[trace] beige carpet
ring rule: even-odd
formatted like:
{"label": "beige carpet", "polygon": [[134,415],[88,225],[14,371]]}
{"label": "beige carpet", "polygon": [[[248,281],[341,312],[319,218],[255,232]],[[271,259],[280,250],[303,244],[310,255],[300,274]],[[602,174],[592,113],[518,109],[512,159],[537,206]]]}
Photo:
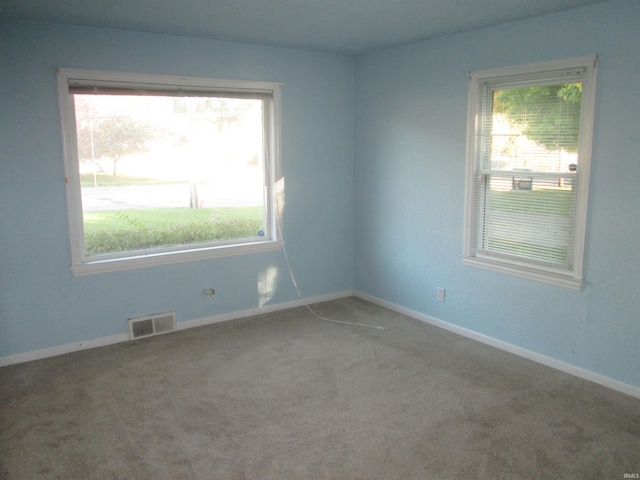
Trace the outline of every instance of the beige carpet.
{"label": "beige carpet", "polygon": [[623,479],[625,474],[640,473],[640,401],[421,323],[354,297],[316,305],[317,312],[335,319],[386,325],[386,331],[323,322],[300,308],[47,359],[0,369],[0,479],[522,479]]}

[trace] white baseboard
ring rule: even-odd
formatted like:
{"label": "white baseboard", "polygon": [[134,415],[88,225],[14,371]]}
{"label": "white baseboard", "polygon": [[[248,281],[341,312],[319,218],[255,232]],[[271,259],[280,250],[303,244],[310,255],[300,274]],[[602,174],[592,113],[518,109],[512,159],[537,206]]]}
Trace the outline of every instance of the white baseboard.
{"label": "white baseboard", "polygon": [[105,346],[128,341],[129,337],[129,333],[124,333],[63,345],[32,351],[1,357],[0,358],[0,367],[37,360],[83,350]]}
{"label": "white baseboard", "polygon": [[[177,330],[181,330],[218,323],[281,310],[353,296],[354,290],[345,291],[286,302],[216,315],[199,319],[177,322]],[[129,333],[122,333],[114,335],[42,349],[6,356],[0,358],[0,367],[36,360],[103,346],[129,341]]]}
{"label": "white baseboard", "polygon": [[453,324],[444,321],[381,299],[361,292],[355,291],[355,296],[388,309],[451,332],[533,361],[546,366],[595,383],[636,398],[640,398],[640,388],[619,381],[605,376],[546,356],[535,352]]}
{"label": "white baseboard", "polygon": [[346,291],[329,294],[270,305],[222,314],[212,316],[188,321],[180,322],[177,325],[178,330],[186,329],[228,321],[288,309],[347,297],[355,295],[353,290]]}
{"label": "white baseboard", "polygon": [[[271,312],[343,298],[354,295],[358,297],[415,319],[480,342],[541,364],[640,399],[640,388],[619,381],[611,378],[552,358],[441,320],[364,293],[351,290],[345,291],[243,310],[188,321],[178,322],[177,329],[181,330],[239,319]],[[61,355],[68,353],[130,341],[128,333],[121,333],[114,335],[32,351],[0,357],[0,367]]]}

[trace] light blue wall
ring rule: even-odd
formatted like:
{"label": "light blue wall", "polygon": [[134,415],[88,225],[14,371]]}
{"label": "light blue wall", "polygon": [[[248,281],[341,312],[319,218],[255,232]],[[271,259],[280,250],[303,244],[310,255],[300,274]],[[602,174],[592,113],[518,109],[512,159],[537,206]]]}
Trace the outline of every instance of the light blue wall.
{"label": "light blue wall", "polygon": [[[271,279],[270,305],[297,299],[281,252],[234,257],[74,278],[71,272],[60,126],[56,88],[56,67],[68,67],[282,82],[282,168],[286,185],[286,201],[283,225],[290,259],[305,298],[353,288],[353,62],[349,58],[290,50],[256,47],[191,38],[44,24],[0,21],[0,357],[127,332],[128,317],[176,309],[178,321],[206,318],[213,315],[257,307],[267,299],[259,293],[259,283],[274,266],[280,277]],[[208,300],[201,292],[208,285],[217,288],[215,301]]]}
{"label": "light blue wall", "polygon": [[[624,0],[379,52],[354,60],[347,58],[299,51],[258,47],[191,38],[19,22],[0,22],[0,357],[122,333],[128,317],[176,309],[179,322],[256,307],[262,302],[258,284],[272,266],[279,274],[270,304],[296,299],[281,252],[229,258],[74,278],[71,272],[60,130],[56,93],[55,68],[70,67],[283,82],[282,162],[286,185],[285,231],[287,248],[305,297],[347,290],[351,288],[640,388],[640,254],[640,157],[638,153],[640,97],[640,1]],[[461,265],[464,180],[467,71],[593,54],[600,56],[585,288],[577,292]],[[214,286],[218,293],[213,303],[201,295],[204,286]],[[436,302],[437,286],[448,289],[445,303]]]}
{"label": "light blue wall", "polygon": [[[355,263],[355,287],[362,292],[585,369],[640,387],[640,186],[640,1],[629,0],[614,2],[374,53],[356,60]],[[586,287],[578,292],[462,265],[463,211],[468,71],[599,54],[598,91],[586,264]],[[436,287],[446,287],[446,302],[436,301]]]}

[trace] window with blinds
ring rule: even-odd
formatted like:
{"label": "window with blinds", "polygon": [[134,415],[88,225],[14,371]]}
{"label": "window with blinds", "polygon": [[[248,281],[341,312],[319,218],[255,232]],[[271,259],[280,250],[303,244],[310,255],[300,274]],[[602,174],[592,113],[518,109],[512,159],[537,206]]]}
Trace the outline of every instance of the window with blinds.
{"label": "window with blinds", "polygon": [[575,288],[581,288],[583,272],[582,263],[587,214],[589,175],[595,96],[596,57],[584,58],[519,67],[470,73],[468,144],[464,258],[466,263],[547,282]]}

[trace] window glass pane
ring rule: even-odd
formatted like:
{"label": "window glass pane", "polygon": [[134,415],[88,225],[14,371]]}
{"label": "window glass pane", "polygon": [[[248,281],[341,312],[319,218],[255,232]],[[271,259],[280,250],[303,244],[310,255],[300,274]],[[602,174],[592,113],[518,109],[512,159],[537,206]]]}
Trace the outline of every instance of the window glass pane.
{"label": "window glass pane", "polygon": [[582,84],[578,82],[552,85],[493,90],[491,123],[489,127],[491,132],[491,168],[510,170],[526,170],[550,172],[570,172],[570,165],[577,165],[577,152],[579,132]]}
{"label": "window glass pane", "polygon": [[486,252],[533,260],[567,268],[571,267],[577,182],[578,144],[582,83],[565,83],[552,85],[487,90],[484,98],[486,115],[481,124],[483,149],[481,153],[477,192],[480,223],[477,242],[478,248]]}
{"label": "window glass pane", "polygon": [[269,239],[268,210],[265,176],[263,100],[254,98],[188,97],[148,94],[144,95],[74,94],[74,98],[86,252],[88,256],[102,254],[217,242],[234,244]]}

